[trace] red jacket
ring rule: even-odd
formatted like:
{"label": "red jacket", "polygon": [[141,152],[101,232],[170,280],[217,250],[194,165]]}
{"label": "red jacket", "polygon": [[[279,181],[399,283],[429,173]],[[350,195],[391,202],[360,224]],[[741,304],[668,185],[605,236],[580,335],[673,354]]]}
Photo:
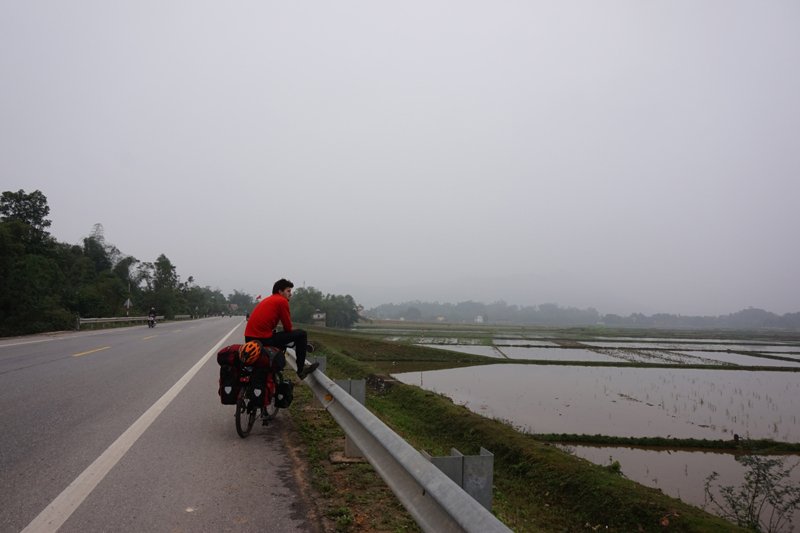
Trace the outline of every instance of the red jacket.
{"label": "red jacket", "polygon": [[270,338],[279,321],[282,325],[284,331],[292,331],[289,302],[285,297],[279,294],[274,294],[261,301],[254,309],[247,323],[245,330],[245,337],[266,338]]}

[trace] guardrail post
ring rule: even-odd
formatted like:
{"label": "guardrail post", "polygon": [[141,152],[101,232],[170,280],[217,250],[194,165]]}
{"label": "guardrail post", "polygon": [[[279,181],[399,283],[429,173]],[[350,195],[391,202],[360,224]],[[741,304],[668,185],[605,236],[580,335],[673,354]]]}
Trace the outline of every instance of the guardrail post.
{"label": "guardrail post", "polygon": [[494,457],[492,453],[481,446],[478,456],[465,456],[464,461],[464,476],[463,487],[467,493],[471,495],[488,510],[491,511],[492,506],[493,488],[493,461]]}
{"label": "guardrail post", "polygon": [[423,450],[422,455],[460,486],[468,494],[491,512],[492,505],[493,471],[493,454],[481,446],[478,456],[465,456],[455,448],[451,449],[451,456],[434,457]]}
{"label": "guardrail post", "polygon": [[[362,405],[365,405],[365,399],[366,383],[365,379],[355,380],[347,379],[345,380],[334,380],[335,383]],[[348,458],[363,458],[364,456],[361,450],[354,444],[349,436],[345,432],[345,445],[344,456]]]}

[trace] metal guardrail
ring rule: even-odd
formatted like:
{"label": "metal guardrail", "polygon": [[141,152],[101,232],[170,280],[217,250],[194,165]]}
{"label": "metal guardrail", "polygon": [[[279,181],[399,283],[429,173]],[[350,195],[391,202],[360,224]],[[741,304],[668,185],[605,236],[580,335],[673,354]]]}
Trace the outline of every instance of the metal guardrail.
{"label": "metal guardrail", "polygon": [[[146,322],[149,317],[145,316],[135,316],[133,317],[118,317],[96,318],[87,318],[77,317],[76,322],[76,329],[79,330],[81,325],[88,324],[118,323],[135,322]],[[173,320],[187,320],[192,318],[192,315],[187,314],[183,315],[174,315]],[[156,316],[156,320],[161,321],[165,319],[164,315]]]}
{"label": "metal guardrail", "polygon": [[[364,456],[383,479],[422,529],[429,532],[468,532],[472,533],[507,532],[512,531],[432,463],[323,373],[317,371],[304,380],[317,398],[362,452]],[[296,366],[295,353],[287,349],[288,359]]]}
{"label": "metal guardrail", "polygon": [[[79,318],[81,324],[94,323],[103,323],[122,322],[143,321],[147,321],[149,317],[145,316],[140,317],[122,317],[100,318]],[[156,320],[163,320],[165,316],[156,316]]]}
{"label": "metal guardrail", "polygon": [[[78,317],[79,325],[87,324],[104,323],[134,322],[142,322],[147,321],[149,317],[145,316],[139,317],[121,317],[99,318],[86,318]],[[163,320],[165,316],[156,316],[156,320]]]}
{"label": "metal guardrail", "polygon": [[[78,317],[76,321],[76,330],[80,329],[81,325],[90,324],[120,323],[145,322],[148,320],[148,316],[143,316],[139,317],[119,317],[97,318],[86,318]],[[156,316],[156,320],[163,320],[165,316]]]}

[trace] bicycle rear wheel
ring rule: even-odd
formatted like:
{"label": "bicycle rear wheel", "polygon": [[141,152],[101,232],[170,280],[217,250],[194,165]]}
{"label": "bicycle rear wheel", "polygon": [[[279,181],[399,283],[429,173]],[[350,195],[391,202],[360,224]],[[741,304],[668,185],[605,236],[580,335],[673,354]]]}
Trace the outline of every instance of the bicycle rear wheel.
{"label": "bicycle rear wheel", "polygon": [[249,387],[242,388],[237,399],[235,418],[236,428],[238,435],[242,438],[247,437],[253,427],[257,414],[257,408],[250,408],[245,400]]}
{"label": "bicycle rear wheel", "polygon": [[278,408],[276,405],[276,400],[274,396],[270,400],[270,402],[263,407],[263,415],[265,419],[270,420],[274,419],[278,412]]}

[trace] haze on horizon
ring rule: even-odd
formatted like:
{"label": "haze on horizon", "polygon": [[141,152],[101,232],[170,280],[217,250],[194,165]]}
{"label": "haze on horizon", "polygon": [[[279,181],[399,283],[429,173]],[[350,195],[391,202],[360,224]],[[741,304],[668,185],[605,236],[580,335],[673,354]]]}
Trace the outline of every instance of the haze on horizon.
{"label": "haze on horizon", "polygon": [[526,305],[549,303],[613,313],[727,314],[751,306],[781,314],[800,311],[800,248],[796,244],[800,218],[800,4],[794,1],[544,2],[409,1],[405,2],[104,2],[80,0],[72,2],[5,2],[0,7],[0,190],[40,190],[48,197],[52,233],[59,241],[78,244],[101,222],[107,242],[144,262],[165,253],[182,278],[222,290],[266,294],[280,276],[332,294],[349,294],[366,307],[417,300],[455,303],[468,300]]}

